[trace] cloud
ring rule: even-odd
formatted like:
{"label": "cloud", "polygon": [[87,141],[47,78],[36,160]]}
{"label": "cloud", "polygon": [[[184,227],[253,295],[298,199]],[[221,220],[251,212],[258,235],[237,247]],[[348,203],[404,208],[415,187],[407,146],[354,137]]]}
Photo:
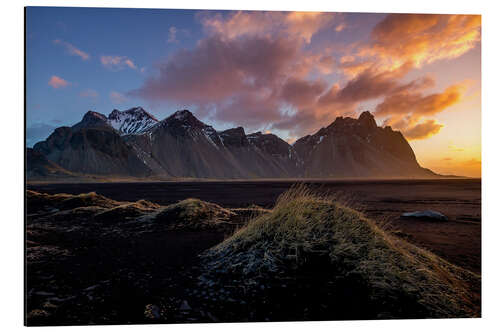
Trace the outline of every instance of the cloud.
{"label": "cloud", "polygon": [[390,92],[399,86],[398,80],[402,78],[410,70],[405,65],[395,70],[390,70],[382,72],[376,72],[370,69],[364,71],[346,84],[344,88],[338,93],[339,100],[347,102],[362,101],[377,98],[385,94]]}
{"label": "cloud", "polygon": [[267,95],[288,68],[298,51],[297,44],[287,39],[250,38],[227,41],[215,36],[200,41],[194,50],[182,50],[177,53],[168,61],[160,66],[159,75],[147,78],[142,87],[130,94],[153,100],[173,100],[181,102],[204,103],[217,103],[238,94],[259,91],[262,96]]}
{"label": "cloud", "polygon": [[450,59],[457,58],[473,48],[481,39],[481,17],[477,15],[446,15],[416,14],[388,14],[386,18],[377,24],[371,34],[372,41],[364,48],[363,53],[374,55],[393,64],[411,62],[417,67],[443,59]]}
{"label": "cloud", "polygon": [[98,92],[93,89],[85,89],[87,90],[82,90],[79,94],[80,97],[94,99],[98,98],[99,95]]}
{"label": "cloud", "polygon": [[[411,81],[405,80],[408,74],[420,66],[442,59],[449,59],[469,50],[478,43],[480,22],[472,16],[386,16],[373,30],[368,41],[336,47],[324,42],[321,32],[342,33],[346,25],[342,17],[331,13],[243,12],[239,11],[224,14],[202,13],[198,15],[206,34],[192,49],[180,49],[157,66],[158,72],[148,76],[140,87],[126,94],[130,96],[142,98],[152,102],[167,101],[195,108],[197,114],[214,120],[254,128],[269,128],[283,130],[291,137],[298,137],[326,125],[338,116],[354,116],[363,103],[378,102],[375,112],[377,116],[412,139],[421,139],[437,133],[443,126],[430,118],[462,100],[463,84],[452,85],[442,92],[434,93],[425,92],[436,84],[431,76],[419,77]],[[168,29],[173,42],[177,36],[179,29]],[[412,33],[408,37],[404,29]]]}
{"label": "cloud", "polygon": [[271,11],[263,12],[259,12],[237,11],[224,16],[220,14],[214,15],[200,15],[202,24],[208,32],[221,35],[223,39],[232,39],[244,36],[257,36],[264,37],[279,35],[294,38],[298,37],[309,44],[313,35],[325,28],[334,24],[336,13],[314,12],[275,12]]}
{"label": "cloud", "polygon": [[109,97],[112,103],[115,104],[122,104],[128,101],[128,98],[122,94],[118,92],[114,91],[111,91],[109,95]]}
{"label": "cloud", "polygon": [[57,76],[53,75],[47,83],[55,89],[63,88],[66,87],[71,84],[71,83]]}
{"label": "cloud", "polygon": [[446,109],[460,102],[462,98],[465,85],[461,84],[452,85],[447,88],[441,93],[423,94],[422,90],[434,84],[432,78],[424,78],[399,87],[386,97],[381,103],[376,106],[375,112],[375,116],[386,117],[384,124],[402,131],[407,139],[411,140],[424,139],[437,134],[444,125],[435,122],[435,120],[429,119],[422,123],[419,122],[421,118],[428,118],[442,112]]}
{"label": "cloud", "polygon": [[176,38],[177,32],[177,28],[175,26],[171,26],[169,29],[169,33],[167,42],[170,43],[175,43],[179,41]]}
{"label": "cloud", "polygon": [[287,79],[282,88],[280,96],[286,101],[290,103],[299,108],[304,107],[309,107],[315,104],[318,98],[326,88],[326,83],[319,81],[310,81],[294,78]]}
{"label": "cloud", "polygon": [[294,114],[298,109],[314,103],[327,86],[324,81],[306,78],[310,73],[329,74],[333,72],[335,61],[331,55],[307,52],[302,50],[302,46],[310,42],[314,34],[329,25],[333,26],[335,15],[328,13],[241,12],[236,12],[225,15],[200,15],[200,19],[207,33],[207,37],[199,41],[194,49],[178,51],[167,61],[160,65],[158,75],[148,77],[140,88],[129,92],[130,96],[140,97],[152,101],[166,100],[188,105],[197,105],[199,114],[210,115],[216,120],[233,123],[238,123],[250,127],[272,122],[284,124],[283,108],[289,108]]}
{"label": "cloud", "polygon": [[481,161],[480,159],[472,158],[472,159],[462,162],[462,165],[465,166],[472,167],[476,167],[481,166]]}
{"label": "cloud", "polygon": [[339,66],[338,66],[341,70],[347,77],[351,78],[355,77],[361,73],[365,72],[367,70],[373,65],[371,61],[360,61],[351,56],[345,56],[341,58],[341,60]]}
{"label": "cloud", "polygon": [[455,152],[461,152],[465,151],[465,149],[460,147],[458,147],[454,145],[450,145],[449,144],[448,149]]}
{"label": "cloud", "polygon": [[53,43],[58,45],[62,45],[69,54],[79,56],[83,61],[90,59],[90,55],[87,53],[79,49],[73,45],[69,43],[59,39],[57,39],[53,41]]}
{"label": "cloud", "polygon": [[346,28],[346,24],[345,23],[341,23],[339,24],[335,27],[335,31],[337,32],[341,32],[342,31]]}
{"label": "cloud", "polygon": [[438,124],[435,120],[431,119],[416,125],[412,127],[405,129],[403,133],[405,137],[409,140],[418,140],[425,139],[436,134],[440,131],[443,126],[442,124]]}
{"label": "cloud", "polygon": [[106,55],[108,56],[101,56],[100,59],[102,65],[106,68],[113,71],[117,71],[125,69],[127,67],[131,69],[137,70],[137,67],[131,59],[125,56],[112,56]]}
{"label": "cloud", "polygon": [[378,104],[376,108],[375,114],[379,116],[390,116],[394,119],[406,116],[406,117],[410,116],[414,119],[418,119],[423,116],[431,116],[441,112],[453,105],[459,102],[462,98],[465,87],[464,85],[457,84],[448,87],[441,93],[436,93],[425,95],[420,92],[415,92],[403,87],[399,91],[394,94],[387,96],[382,103]]}

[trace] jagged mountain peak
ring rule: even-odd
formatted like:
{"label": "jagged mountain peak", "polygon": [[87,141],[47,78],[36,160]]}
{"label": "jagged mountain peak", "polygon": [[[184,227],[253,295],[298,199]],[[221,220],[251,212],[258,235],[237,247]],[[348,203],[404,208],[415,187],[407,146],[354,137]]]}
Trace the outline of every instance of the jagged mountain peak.
{"label": "jagged mountain peak", "polygon": [[377,126],[374,116],[368,111],[363,111],[358,118],[358,122],[361,124],[371,128],[376,128]]}
{"label": "jagged mountain peak", "polygon": [[107,117],[103,114],[93,111],[89,110],[89,111],[85,113],[81,121],[71,127],[75,130],[78,130],[83,128],[98,127],[106,127],[107,125]]}
{"label": "jagged mountain peak", "polygon": [[234,128],[228,129],[218,133],[224,144],[224,145],[229,146],[237,146],[241,147],[248,146],[249,144],[248,140],[243,127],[238,127]]}
{"label": "jagged mountain peak", "polygon": [[175,112],[164,120],[165,121],[170,123],[174,123],[175,122],[189,124],[206,126],[206,125],[193,115],[193,113],[188,110],[184,109],[186,110],[179,110]]}
{"label": "jagged mountain peak", "polygon": [[143,109],[143,108],[139,106],[137,107],[133,107],[129,109],[122,111],[115,109],[109,114],[108,119],[112,119],[116,118],[121,117],[124,115],[133,115],[137,117],[145,117],[153,119],[154,121],[158,121],[155,117]]}
{"label": "jagged mountain peak", "polygon": [[129,109],[122,111],[115,109],[110,113],[107,119],[108,123],[114,128],[122,134],[139,134],[144,132],[148,130],[158,122],[156,118],[147,112],[141,107],[134,107]]}
{"label": "jagged mountain peak", "polygon": [[90,110],[83,115],[82,121],[86,121],[98,119],[99,120],[106,121],[107,119],[107,117],[103,114]]}
{"label": "jagged mountain peak", "polygon": [[188,117],[194,117],[194,116],[189,110],[185,109],[183,110],[179,110],[173,113],[172,116],[173,117],[179,120],[182,120]]}
{"label": "jagged mountain peak", "polygon": [[[346,117],[339,116],[328,126],[319,130],[325,132],[325,129],[329,130],[333,128],[344,128],[357,127],[361,127],[367,130],[374,130],[378,128],[377,124],[374,117],[372,113],[368,111],[365,111],[360,114],[358,118]],[[320,133],[323,134],[325,133]]]}
{"label": "jagged mountain peak", "polygon": [[194,130],[199,131],[201,130],[211,132],[217,132],[211,127],[213,126],[208,125],[201,121],[188,110],[180,110],[175,112],[171,115],[159,122],[152,130],[158,130],[162,128],[168,128],[178,133],[183,133]]}
{"label": "jagged mountain peak", "polygon": [[245,131],[243,127],[237,127],[235,128],[231,128],[223,131],[219,133],[219,134],[227,136],[228,135],[242,137],[246,137]]}

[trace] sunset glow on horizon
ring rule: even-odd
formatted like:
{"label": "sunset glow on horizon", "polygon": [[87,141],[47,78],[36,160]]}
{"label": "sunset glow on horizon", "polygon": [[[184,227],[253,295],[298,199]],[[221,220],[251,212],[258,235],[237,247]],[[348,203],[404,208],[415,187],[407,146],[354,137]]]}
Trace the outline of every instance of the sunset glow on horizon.
{"label": "sunset glow on horizon", "polygon": [[481,177],[481,17],[477,15],[456,15],[228,11],[169,10],[29,7],[27,11],[26,42],[27,145],[45,138],[55,127],[76,124],[87,110],[108,114],[115,108],[121,110],[140,105],[160,120],[179,109],[189,109],[200,119],[220,130],[242,125],[247,133],[258,131],[274,133],[290,143],[331,123],[339,116],[357,117],[362,111],[370,110],[379,126],[389,126],[402,132],[412,147],[420,165],[440,174]]}

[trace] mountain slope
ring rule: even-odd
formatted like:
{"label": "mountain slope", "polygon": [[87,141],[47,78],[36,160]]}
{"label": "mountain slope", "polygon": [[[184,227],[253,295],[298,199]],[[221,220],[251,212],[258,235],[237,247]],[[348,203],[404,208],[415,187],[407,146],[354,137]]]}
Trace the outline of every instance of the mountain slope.
{"label": "mountain slope", "polygon": [[135,150],[138,156],[144,157],[146,163],[152,167],[157,174],[164,174],[176,177],[228,178],[282,177],[286,176],[291,177],[297,174],[293,167],[293,162],[284,158],[278,158],[250,143],[244,131],[241,127],[218,132],[212,127],[201,122],[190,112],[183,110],[177,112],[155,125],[146,132],[139,135],[130,135],[123,137]]}
{"label": "mountain slope", "polygon": [[63,177],[74,177],[71,173],[53,162],[48,160],[43,154],[30,148],[27,148],[26,152],[27,174],[28,179],[42,178]]}
{"label": "mountain slope", "polygon": [[151,169],[144,164],[134,152],[131,147],[126,144],[117,131],[109,125],[105,116],[95,112],[89,111],[84,116],[82,121],[71,127],[59,127],[44,141],[35,144],[33,150],[42,154],[50,161],[67,170],[84,174],[132,176],[143,177],[151,175]]}
{"label": "mountain slope", "polygon": [[409,144],[399,131],[394,131],[389,127],[378,127],[372,114],[367,111],[362,113],[358,119],[338,117],[334,122],[327,127],[321,129],[315,134],[306,136],[296,141],[293,146],[302,161],[303,177],[429,177],[436,176],[432,171],[420,167]]}

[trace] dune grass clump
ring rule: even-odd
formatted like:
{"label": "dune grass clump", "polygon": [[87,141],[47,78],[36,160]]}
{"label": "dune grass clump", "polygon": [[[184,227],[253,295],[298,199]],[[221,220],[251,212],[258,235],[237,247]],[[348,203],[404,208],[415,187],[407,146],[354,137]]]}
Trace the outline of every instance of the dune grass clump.
{"label": "dune grass clump", "polygon": [[58,206],[62,209],[71,209],[79,207],[97,206],[99,207],[110,208],[115,207],[120,205],[121,203],[98,194],[94,192],[84,193],[76,195],[73,195],[66,199],[62,201]]}
{"label": "dune grass clump", "polygon": [[108,222],[120,222],[130,220],[143,215],[151,213],[160,208],[160,205],[144,200],[140,200],[136,202],[129,202],[121,204],[121,205],[106,209],[103,211],[95,215],[95,219],[99,221]]}
{"label": "dune grass clump", "polygon": [[160,224],[164,224],[168,227],[174,229],[188,229],[197,230],[215,228],[220,224],[228,221],[235,213],[218,205],[197,199],[189,198],[166,207],[153,214],[154,222]]}
{"label": "dune grass clump", "polygon": [[83,207],[88,207],[93,206],[106,208],[110,208],[118,206],[121,204],[120,202],[107,198],[94,192],[86,193],[75,195],[62,193],[53,195],[49,194],[36,192],[31,190],[27,190],[27,199],[29,203],[28,207],[28,213],[36,212],[36,211],[55,208],[61,210],[65,210]]}
{"label": "dune grass clump", "polygon": [[[476,317],[480,315],[480,304],[479,295],[480,277],[466,270],[457,267],[429,252],[418,248],[386,232],[360,213],[342,205],[331,198],[317,195],[306,187],[298,185],[294,187],[279,198],[274,208],[270,213],[258,216],[222,243],[206,252],[203,257],[209,274],[232,276],[229,280],[237,280],[244,284],[248,281],[258,281],[256,285],[272,284],[291,287],[288,293],[280,294],[280,299],[270,299],[270,303],[276,303],[280,307],[291,307],[286,303],[299,300],[305,304],[295,304],[294,309],[310,307],[320,302],[323,308],[318,308],[322,319],[344,319],[458,317]],[[294,295],[292,299],[287,300],[288,295]]]}

